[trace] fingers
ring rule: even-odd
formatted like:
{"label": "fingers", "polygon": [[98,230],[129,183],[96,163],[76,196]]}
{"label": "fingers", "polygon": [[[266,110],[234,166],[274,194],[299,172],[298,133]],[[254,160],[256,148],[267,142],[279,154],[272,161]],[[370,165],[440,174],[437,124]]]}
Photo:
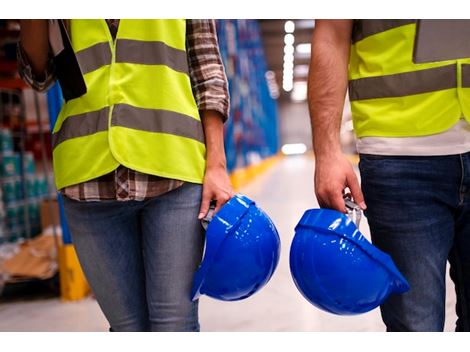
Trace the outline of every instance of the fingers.
{"label": "fingers", "polygon": [[322,174],[316,170],[315,177],[315,193],[319,204],[321,208],[325,208],[337,210],[341,212],[346,212],[345,206],[342,194],[344,187],[344,183],[342,179],[338,173],[336,178],[329,174]]}
{"label": "fingers", "polygon": [[223,205],[231,199],[234,194],[234,191],[222,191],[215,194],[216,193],[203,192],[200,210],[198,217],[198,219],[204,218],[208,213],[211,201],[214,200],[216,201],[216,205],[214,210],[214,214],[218,212]]}
{"label": "fingers", "polygon": [[347,213],[344,200],[342,190],[339,193],[338,189],[336,190],[338,191],[330,193],[329,203],[331,208],[339,211],[343,213]]}
{"label": "fingers", "polygon": [[217,213],[224,204],[229,201],[232,196],[232,194],[228,192],[224,192],[222,193],[221,193],[217,196],[216,201],[215,213]]}
{"label": "fingers", "polygon": [[315,191],[320,207],[332,209],[345,213],[347,212],[343,196],[344,190],[349,189],[352,195],[353,201],[359,205],[362,210],[367,209],[358,179],[349,161],[344,158],[341,158],[333,161],[318,163],[315,170]]}
{"label": "fingers", "polygon": [[354,173],[352,174],[348,174],[347,181],[354,202],[359,205],[359,207],[364,211],[367,207],[364,198],[358,179]]}
{"label": "fingers", "polygon": [[200,209],[198,217],[199,220],[203,219],[207,214],[209,209],[211,198],[211,196],[205,192],[203,191]]}
{"label": "fingers", "polygon": [[346,211],[344,200],[342,194],[342,190],[341,186],[336,188],[321,190],[320,189],[316,195],[318,202],[321,208],[325,208],[337,210],[341,212],[345,213]]}

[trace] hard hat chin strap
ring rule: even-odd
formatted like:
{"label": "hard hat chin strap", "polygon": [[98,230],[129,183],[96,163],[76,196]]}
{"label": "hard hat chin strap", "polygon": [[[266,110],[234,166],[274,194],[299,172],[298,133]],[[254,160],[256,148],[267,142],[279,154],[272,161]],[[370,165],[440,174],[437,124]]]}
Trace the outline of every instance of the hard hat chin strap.
{"label": "hard hat chin strap", "polygon": [[352,201],[349,194],[347,194],[343,196],[348,215],[349,218],[355,223],[357,228],[359,228],[360,223],[362,215],[362,211],[360,207],[355,203]]}

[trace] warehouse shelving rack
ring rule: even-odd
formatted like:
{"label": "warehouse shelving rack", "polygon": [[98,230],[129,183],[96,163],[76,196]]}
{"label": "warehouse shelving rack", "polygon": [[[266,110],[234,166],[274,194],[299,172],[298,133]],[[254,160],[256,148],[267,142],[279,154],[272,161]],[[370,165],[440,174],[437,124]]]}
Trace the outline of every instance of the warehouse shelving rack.
{"label": "warehouse shelving rack", "polygon": [[[54,201],[56,194],[52,187],[53,177],[51,169],[50,147],[48,145],[50,137],[48,120],[44,113],[45,96],[33,91],[18,77],[16,57],[14,54],[19,36],[19,28],[15,29],[0,29],[0,44],[8,43],[10,54],[6,56],[0,52],[0,180],[0,295],[5,281],[21,285],[29,283],[27,278],[10,281],[2,267],[2,261],[10,257],[18,251],[23,242],[33,238],[42,232],[40,210],[40,204],[46,205],[44,210],[48,213],[49,218],[54,218],[52,214]],[[54,225],[52,229],[56,250],[60,244],[59,235]]]}

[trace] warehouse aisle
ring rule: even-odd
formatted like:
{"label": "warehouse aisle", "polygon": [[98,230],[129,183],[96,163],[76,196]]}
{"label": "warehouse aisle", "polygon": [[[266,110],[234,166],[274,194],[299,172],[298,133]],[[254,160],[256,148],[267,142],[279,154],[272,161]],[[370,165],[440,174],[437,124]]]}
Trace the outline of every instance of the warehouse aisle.
{"label": "warehouse aisle", "polygon": [[[270,216],[278,228],[281,239],[281,258],[277,269],[269,283],[260,291],[246,300],[237,302],[221,302],[204,296],[200,302],[200,319],[202,331],[385,331],[378,309],[362,315],[349,317],[332,315],[319,310],[308,303],[297,290],[291,278],[288,262],[289,251],[295,225],[305,210],[317,206],[313,191],[313,159],[308,156],[293,156],[284,158],[264,174],[240,191],[256,201]],[[10,303],[0,303],[0,331],[107,331],[107,324],[96,302],[91,297],[82,301],[71,303],[62,303],[57,299]],[[454,308],[455,300],[452,283],[448,280],[446,331],[453,331],[455,318]],[[369,237],[367,225],[363,220],[361,227],[362,232]]]}

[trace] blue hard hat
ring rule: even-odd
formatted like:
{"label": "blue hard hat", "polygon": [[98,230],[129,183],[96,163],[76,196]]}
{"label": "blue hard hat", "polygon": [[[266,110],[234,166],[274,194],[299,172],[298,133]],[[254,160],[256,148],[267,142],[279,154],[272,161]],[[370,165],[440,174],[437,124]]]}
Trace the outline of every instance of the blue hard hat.
{"label": "blue hard hat", "polygon": [[296,231],[290,250],[290,268],[293,279],[298,289],[307,300],[317,307],[331,313],[342,315],[350,315],[364,313],[373,309],[382,304],[391,293],[403,293],[409,290],[409,284],[397,268],[389,255],[381,251],[369,242],[360,232],[353,221],[346,215],[338,211],[327,209],[310,209],[305,212],[295,229]]}
{"label": "blue hard hat", "polygon": [[206,231],[206,241],[204,258],[194,277],[191,296],[194,301],[202,294],[224,301],[233,301],[247,298],[262,288],[270,279],[278,264],[280,251],[280,241],[278,233],[270,218],[249,198],[238,193],[233,197],[215,214],[214,218],[210,221]]}

